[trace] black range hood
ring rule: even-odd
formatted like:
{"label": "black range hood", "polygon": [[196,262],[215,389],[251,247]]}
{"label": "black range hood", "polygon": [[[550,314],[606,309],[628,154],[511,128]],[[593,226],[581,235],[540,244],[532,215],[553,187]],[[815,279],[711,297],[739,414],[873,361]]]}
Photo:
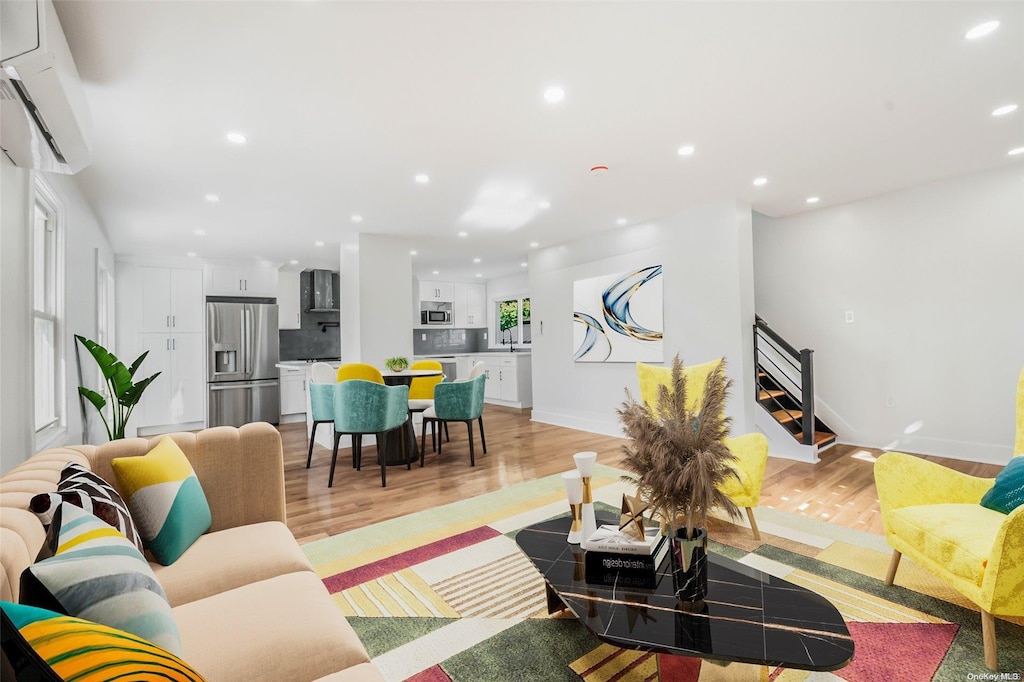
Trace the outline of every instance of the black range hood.
{"label": "black range hood", "polygon": [[310,303],[307,312],[339,312],[338,302],[334,300],[333,285],[334,272],[327,270],[310,270],[311,282],[310,290],[311,294]]}

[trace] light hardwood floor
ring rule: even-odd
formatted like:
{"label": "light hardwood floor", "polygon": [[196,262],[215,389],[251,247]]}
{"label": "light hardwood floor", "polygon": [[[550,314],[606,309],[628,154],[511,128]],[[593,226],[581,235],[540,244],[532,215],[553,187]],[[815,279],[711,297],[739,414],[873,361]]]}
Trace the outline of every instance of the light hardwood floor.
{"label": "light hardwood floor", "polygon": [[[571,469],[574,452],[589,450],[598,452],[598,463],[617,467],[625,440],[532,422],[527,411],[487,405],[483,417],[489,453],[483,456],[477,432],[476,466],[470,468],[466,430],[462,424],[450,424],[451,442],[445,444],[443,457],[427,452],[425,468],[388,467],[388,487],[382,489],[373,447],[364,448],[362,471],[352,470],[350,450],[339,452],[334,488],[327,488],[331,452],[315,445],[312,468],[305,469],[307,442],[304,424],[282,425],[288,525],[302,543]],[[770,458],[762,491],[761,505],[879,534],[882,529],[872,471],[873,461],[882,451],[839,444],[823,452],[817,465]],[[976,476],[995,476],[1001,467],[933,457],[927,459]]]}

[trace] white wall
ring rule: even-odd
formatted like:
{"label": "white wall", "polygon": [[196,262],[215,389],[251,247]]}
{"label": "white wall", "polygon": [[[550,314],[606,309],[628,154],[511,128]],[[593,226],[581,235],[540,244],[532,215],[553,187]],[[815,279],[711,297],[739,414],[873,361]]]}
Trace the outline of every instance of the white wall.
{"label": "white wall", "polygon": [[[30,456],[35,449],[32,410],[31,270],[30,208],[33,202],[33,172],[15,167],[4,157],[2,163],[2,252],[3,266],[0,278],[0,315],[3,319],[2,335],[3,353],[0,360],[0,384],[7,399],[0,398],[0,449],[0,469],[5,472]],[[66,436],[57,444],[82,442],[82,421],[77,389],[79,383],[75,358],[74,334],[96,337],[96,265],[99,258],[113,273],[113,254],[105,233],[71,177],[54,174],[42,174],[65,209],[65,324],[63,329],[66,393],[65,410]],[[90,443],[106,438],[99,423],[90,429]],[[92,372],[91,358],[83,356],[83,372]],[[93,408],[89,407],[89,419],[95,420]]]}
{"label": "white wall", "polygon": [[666,365],[678,351],[686,364],[699,364],[725,355],[728,361],[728,375],[735,381],[726,411],[734,418],[733,433],[753,431],[752,341],[753,305],[750,208],[731,202],[695,208],[668,219],[599,234],[590,238],[543,250],[531,255],[529,273],[533,327],[533,419],[617,436],[622,433],[615,411],[623,403],[626,386],[636,395],[638,388],[634,363],[577,363],[573,361],[573,281],[659,263],[663,265],[664,289],[664,343]]}
{"label": "white wall", "polygon": [[[411,358],[413,354],[413,342],[409,323],[413,316],[413,304],[409,289],[412,270],[411,244],[406,240],[378,234],[360,234],[358,244],[358,280],[357,291],[346,294],[346,288],[351,289],[350,273],[346,275],[346,267],[350,265],[348,256],[343,254],[342,267],[342,357],[347,362],[362,362],[382,367],[385,359],[399,355]],[[358,333],[358,356],[351,349],[351,342],[346,342],[349,333]],[[357,316],[346,305],[354,292],[359,298]]]}
{"label": "white wall", "polygon": [[29,171],[15,167],[5,154],[0,153],[0,350],[0,466],[0,472],[6,472],[26,459],[33,452],[32,375],[31,296],[29,271],[30,255],[29,207],[31,203],[31,176]]}
{"label": "white wall", "polygon": [[[1024,274],[1024,164],[927,185],[782,220],[754,215],[755,290],[758,313],[795,346],[815,349],[815,382],[819,416],[837,431],[842,441],[896,450],[1002,463],[1010,457],[1014,431],[1014,399],[1017,377],[1024,363],[1024,303],[1020,302]],[[854,323],[845,323],[845,311],[853,311]],[[895,399],[895,407],[885,407],[887,395]]]}

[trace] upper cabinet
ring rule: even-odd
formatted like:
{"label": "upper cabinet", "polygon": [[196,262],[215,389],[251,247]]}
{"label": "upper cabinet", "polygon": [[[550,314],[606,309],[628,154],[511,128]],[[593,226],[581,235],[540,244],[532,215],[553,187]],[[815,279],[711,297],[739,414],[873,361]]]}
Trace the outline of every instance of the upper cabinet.
{"label": "upper cabinet", "polygon": [[280,271],[278,275],[278,290],[277,294],[279,330],[296,330],[301,328],[301,310],[300,299],[301,293],[300,272]]}
{"label": "upper cabinet", "polygon": [[141,297],[142,306],[139,312],[139,331],[143,333],[165,333],[169,332],[186,333],[203,332],[203,273],[198,270],[142,266],[138,267],[135,280]]}
{"label": "upper cabinet", "polygon": [[449,282],[425,281],[421,280],[419,283],[420,299],[421,302],[453,302],[453,284]]}
{"label": "upper cabinet", "polygon": [[207,264],[204,269],[206,274],[206,295],[265,297],[278,297],[278,271],[271,266],[253,263],[244,265],[230,264]]}
{"label": "upper cabinet", "polygon": [[451,283],[453,293],[452,306],[453,327],[487,327],[485,299],[486,295],[486,288],[484,284],[466,283]]}

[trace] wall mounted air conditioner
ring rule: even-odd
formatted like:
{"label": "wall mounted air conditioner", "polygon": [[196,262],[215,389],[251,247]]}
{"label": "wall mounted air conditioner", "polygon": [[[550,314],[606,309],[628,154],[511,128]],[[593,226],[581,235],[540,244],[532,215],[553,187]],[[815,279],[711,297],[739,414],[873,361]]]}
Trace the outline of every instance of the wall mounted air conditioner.
{"label": "wall mounted air conditioner", "polygon": [[81,82],[58,18],[51,0],[0,0],[0,146],[17,166],[70,174],[78,172],[91,162],[91,121]]}

